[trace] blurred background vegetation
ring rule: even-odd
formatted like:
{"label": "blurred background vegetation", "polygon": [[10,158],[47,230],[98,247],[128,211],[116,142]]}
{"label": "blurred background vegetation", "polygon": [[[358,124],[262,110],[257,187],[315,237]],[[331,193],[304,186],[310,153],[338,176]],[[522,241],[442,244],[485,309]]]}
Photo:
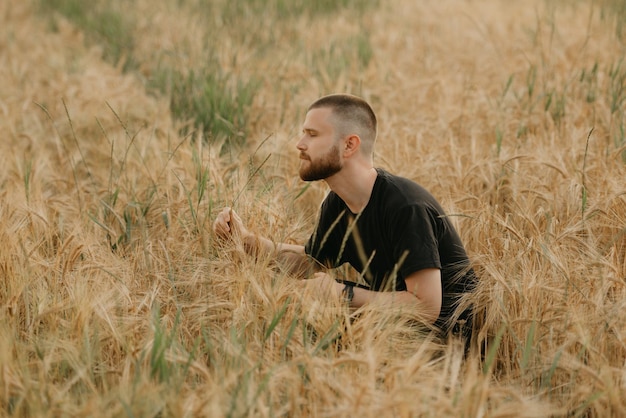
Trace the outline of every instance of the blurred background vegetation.
{"label": "blurred background vegetation", "polygon": [[[148,69],[143,73],[147,90],[169,97],[171,111],[174,117],[186,123],[183,134],[199,131],[205,140],[228,138],[229,143],[241,144],[247,134],[249,108],[261,82],[272,83],[272,73],[257,71],[251,68],[244,72],[238,67],[239,52],[224,50],[232,47],[252,55],[252,66],[255,57],[284,50],[280,56],[289,59],[300,59],[304,49],[303,40],[298,37],[298,27],[312,26],[331,15],[343,14],[349,19],[359,19],[365,13],[378,7],[378,0],[307,1],[301,0],[247,0],[243,1],[209,0],[164,1],[158,5],[166,10],[172,8],[194,20],[191,24],[200,28],[193,39],[185,39],[169,48],[146,50],[138,47],[136,39],[145,36],[139,26],[150,25],[150,16],[140,15],[141,11],[127,2],[119,0],[98,0],[91,2],[76,0],[40,0],[40,12],[48,16],[50,27],[54,30],[58,16],[67,18],[85,33],[87,43],[101,46],[104,59],[128,72],[141,72],[141,68]],[[309,51],[308,64],[318,68],[318,77],[336,78],[342,73],[367,66],[374,52],[369,41],[369,28],[362,26],[346,39],[342,37],[326,45],[317,45],[313,51]]]}
{"label": "blurred background vegetation", "polygon": [[[433,1],[143,0],[11,0],[0,3],[0,129],[6,136],[0,143],[0,240],[0,415],[22,416],[619,416],[625,408],[626,304],[626,148],[624,111],[626,106],[626,0]],[[422,183],[438,197],[457,225],[482,281],[473,301],[484,316],[475,333],[477,342],[487,346],[486,355],[464,358],[454,343],[434,341],[394,313],[363,309],[355,321],[344,309],[302,296],[301,288],[269,261],[242,256],[239,246],[215,243],[209,229],[216,210],[233,205],[251,229],[278,241],[302,243],[309,235],[325,184],[304,184],[297,177],[298,156],[293,146],[307,105],[320,95],[338,91],[360,94],[372,103],[380,119],[376,164]]]}

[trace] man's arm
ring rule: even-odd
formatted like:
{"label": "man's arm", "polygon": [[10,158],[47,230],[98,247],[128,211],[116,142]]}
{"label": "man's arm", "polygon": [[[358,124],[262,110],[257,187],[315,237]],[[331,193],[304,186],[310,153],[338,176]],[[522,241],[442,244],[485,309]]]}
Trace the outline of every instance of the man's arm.
{"label": "man's arm", "polygon": [[225,240],[231,240],[236,236],[240,238],[247,253],[259,258],[266,257],[274,258],[279,265],[287,270],[291,274],[303,278],[307,277],[320,269],[316,262],[305,253],[304,246],[284,243],[276,243],[267,238],[256,235],[248,230],[244,225],[240,217],[230,208],[226,206],[218,215],[213,225],[213,231],[219,237]]}
{"label": "man's arm", "polygon": [[276,243],[266,238],[251,233],[242,239],[247,253],[253,255],[258,258],[265,256],[273,258],[280,267],[284,269],[292,275],[302,279],[309,277],[316,272],[321,270],[319,264],[305,253],[304,246],[284,243]]}
{"label": "man's arm", "polygon": [[[432,324],[438,319],[441,310],[442,298],[441,273],[439,269],[435,268],[430,268],[417,271],[413,273],[405,279],[407,291],[379,292],[355,287],[353,299],[350,304],[351,307],[357,308],[369,303],[393,304],[395,307],[399,304],[406,304],[409,308],[417,309],[420,317]],[[344,288],[344,284],[336,282],[333,284],[329,282],[334,280],[328,275],[322,275],[320,273],[315,280],[311,281],[311,285],[316,285],[321,288],[325,288],[332,285],[337,296],[340,296]]]}

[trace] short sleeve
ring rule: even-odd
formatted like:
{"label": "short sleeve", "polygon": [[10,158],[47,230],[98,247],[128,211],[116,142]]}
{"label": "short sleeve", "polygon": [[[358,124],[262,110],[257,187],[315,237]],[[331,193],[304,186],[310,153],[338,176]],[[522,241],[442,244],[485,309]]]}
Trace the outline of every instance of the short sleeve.
{"label": "short sleeve", "polygon": [[437,216],[435,211],[429,209],[428,205],[410,205],[399,210],[394,221],[395,226],[391,228],[393,232],[393,256],[396,261],[405,258],[399,270],[401,277],[406,277],[417,271],[428,268],[441,268],[441,262],[438,249],[438,241],[436,232],[437,224]]}

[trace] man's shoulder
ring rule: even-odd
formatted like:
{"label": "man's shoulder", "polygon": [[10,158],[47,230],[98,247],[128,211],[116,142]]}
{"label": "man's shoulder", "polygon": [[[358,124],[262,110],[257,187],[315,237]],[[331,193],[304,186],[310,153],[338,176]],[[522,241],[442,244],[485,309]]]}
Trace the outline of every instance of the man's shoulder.
{"label": "man's shoulder", "polygon": [[431,199],[432,197],[430,193],[422,186],[416,182],[408,178],[393,174],[383,169],[377,169],[380,181],[380,193],[385,196],[385,200],[389,201],[391,199],[391,203],[396,204],[404,203],[409,204],[418,204]]}

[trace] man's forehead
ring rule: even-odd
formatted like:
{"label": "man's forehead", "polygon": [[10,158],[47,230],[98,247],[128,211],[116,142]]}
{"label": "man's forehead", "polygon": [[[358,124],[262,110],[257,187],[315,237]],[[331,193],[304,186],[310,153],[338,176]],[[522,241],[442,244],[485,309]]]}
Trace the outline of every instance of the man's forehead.
{"label": "man's forehead", "polygon": [[317,128],[330,127],[331,125],[329,118],[332,112],[332,108],[325,107],[323,108],[313,108],[307,112],[303,126],[304,129],[310,129]]}

